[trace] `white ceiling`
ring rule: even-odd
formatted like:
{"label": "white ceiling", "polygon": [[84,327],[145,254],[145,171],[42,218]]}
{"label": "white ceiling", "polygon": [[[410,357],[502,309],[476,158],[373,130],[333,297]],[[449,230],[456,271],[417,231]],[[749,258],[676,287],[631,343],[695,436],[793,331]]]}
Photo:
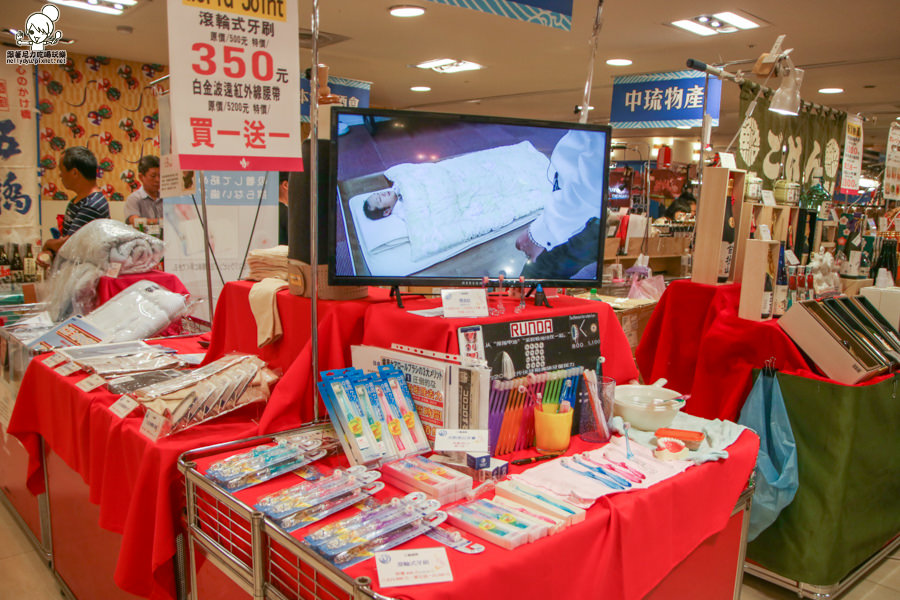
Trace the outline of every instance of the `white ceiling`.
{"label": "white ceiling", "polygon": [[[403,1],[426,7],[426,15],[411,20],[391,17],[386,9],[401,0],[320,0],[320,30],[349,39],[320,49],[320,61],[331,66],[331,74],[373,82],[371,104],[375,106],[498,115],[568,121],[577,120],[573,107],[581,101],[588,70],[589,38],[598,0],[574,0],[573,28],[568,32],[423,0]],[[779,33],[788,35],[784,46],[794,48],[793,61],[807,70],[801,91],[805,99],[869,117],[865,130],[866,145],[882,150],[889,125],[900,113],[900,0],[710,0],[605,0],[591,99],[591,122],[607,122],[613,75],[683,69],[687,57],[712,62],[749,60],[768,50]],[[168,64],[165,0],[142,0],[120,18],[63,7],[58,25],[66,37],[77,41],[67,48],[73,52]],[[759,29],[702,38],[667,25],[670,21],[727,10],[743,12],[768,23]],[[738,86],[724,83],[721,124],[714,134],[714,144],[727,144],[738,125]],[[487,66],[482,71],[443,75],[410,67],[423,60],[446,57],[471,60]],[[21,28],[28,14],[41,8],[42,0],[0,0],[0,27]],[[617,137],[699,134],[672,129],[616,131]],[[312,0],[285,0],[299,3],[301,27],[310,28]],[[631,67],[616,68],[605,65],[606,58],[632,58]],[[843,87],[846,93],[827,97],[817,92],[822,87]],[[411,85],[429,85],[433,91],[424,94],[408,91]],[[310,66],[310,51],[301,49],[301,66]],[[117,25],[132,26],[133,34],[116,33]]]}

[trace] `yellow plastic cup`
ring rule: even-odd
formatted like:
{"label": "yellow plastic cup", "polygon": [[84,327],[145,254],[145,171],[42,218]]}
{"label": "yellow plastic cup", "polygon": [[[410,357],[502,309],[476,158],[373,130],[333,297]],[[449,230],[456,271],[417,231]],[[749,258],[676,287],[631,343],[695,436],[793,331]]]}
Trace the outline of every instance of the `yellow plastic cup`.
{"label": "yellow plastic cup", "polygon": [[536,407],[534,411],[535,425],[535,448],[538,453],[545,454],[556,454],[561,453],[568,449],[573,420],[573,409],[563,413],[545,412]]}

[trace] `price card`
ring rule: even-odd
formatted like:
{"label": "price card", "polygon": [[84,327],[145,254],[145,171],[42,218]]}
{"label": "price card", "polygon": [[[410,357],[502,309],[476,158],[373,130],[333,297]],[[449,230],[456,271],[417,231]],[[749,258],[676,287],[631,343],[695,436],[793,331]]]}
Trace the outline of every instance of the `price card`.
{"label": "price card", "polygon": [[776,202],[773,191],[771,190],[762,190],[762,203],[767,206],[775,206]]}
{"label": "price card", "polygon": [[731,169],[736,169],[736,162],[734,154],[721,152],[720,151],[719,155],[721,167]]}
{"label": "price card", "polygon": [[127,395],[123,395],[114,403],[109,408],[110,411],[121,419],[131,413],[139,404],[136,400]]}
{"label": "price card", "polygon": [[66,357],[60,354],[54,352],[42,362],[44,365],[50,368],[54,368],[63,363],[67,361]]}
{"label": "price card", "polygon": [[785,261],[788,266],[797,266],[801,264],[799,260],[791,249],[785,249]]}
{"label": "price card", "polygon": [[760,224],[758,229],[759,233],[760,239],[766,241],[771,241],[772,239],[771,233],[769,228],[767,224]]}
{"label": "price card", "polygon": [[435,434],[434,451],[461,452],[488,452],[488,430],[441,429],[437,429]]}
{"label": "price card", "polygon": [[445,548],[430,548],[376,552],[375,559],[380,587],[402,586],[454,581]]}
{"label": "price card", "polygon": [[122,267],[122,263],[118,262],[110,262],[107,270],[105,274],[108,277],[114,278],[118,277],[118,275]]}
{"label": "price card", "polygon": [[93,374],[76,384],[77,388],[85,392],[90,392],[106,383],[105,379],[101,376],[97,374]]}
{"label": "price card", "polygon": [[63,364],[55,369],[55,372],[63,376],[68,376],[77,372],[81,370],[81,369],[77,364],[70,362]]}
{"label": "price card", "polygon": [[486,317],[489,315],[488,311],[486,290],[482,289],[446,289],[441,291],[444,314],[446,318],[463,317]]}
{"label": "price card", "polygon": [[147,410],[139,432],[155,443],[161,434],[166,421],[164,417],[150,410]]}

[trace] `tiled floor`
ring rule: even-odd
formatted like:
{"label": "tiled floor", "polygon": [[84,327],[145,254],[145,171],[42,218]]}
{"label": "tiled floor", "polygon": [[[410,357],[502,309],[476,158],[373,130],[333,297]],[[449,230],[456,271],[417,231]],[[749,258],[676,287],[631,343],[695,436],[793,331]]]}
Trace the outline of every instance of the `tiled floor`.
{"label": "tiled floor", "polygon": [[[4,506],[0,505],[0,600],[60,600],[61,596],[56,581]],[[900,551],[897,551],[866,578],[840,598],[847,600],[900,600]],[[741,600],[789,600],[798,598],[793,593],[750,576],[745,576]],[[103,599],[82,598],[78,600],[101,600]]]}

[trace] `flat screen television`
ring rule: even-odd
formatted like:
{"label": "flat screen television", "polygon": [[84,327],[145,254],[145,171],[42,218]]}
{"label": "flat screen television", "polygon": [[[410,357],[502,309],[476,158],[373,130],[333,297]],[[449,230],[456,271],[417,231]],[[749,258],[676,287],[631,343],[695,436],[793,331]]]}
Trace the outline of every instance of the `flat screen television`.
{"label": "flat screen television", "polygon": [[595,287],[602,276],[611,128],[607,126],[440,113],[339,107],[333,109],[331,125],[329,223],[329,282],[333,285],[378,285],[479,286],[485,276],[495,279],[502,273],[509,283],[524,275],[527,282],[570,287]]}

